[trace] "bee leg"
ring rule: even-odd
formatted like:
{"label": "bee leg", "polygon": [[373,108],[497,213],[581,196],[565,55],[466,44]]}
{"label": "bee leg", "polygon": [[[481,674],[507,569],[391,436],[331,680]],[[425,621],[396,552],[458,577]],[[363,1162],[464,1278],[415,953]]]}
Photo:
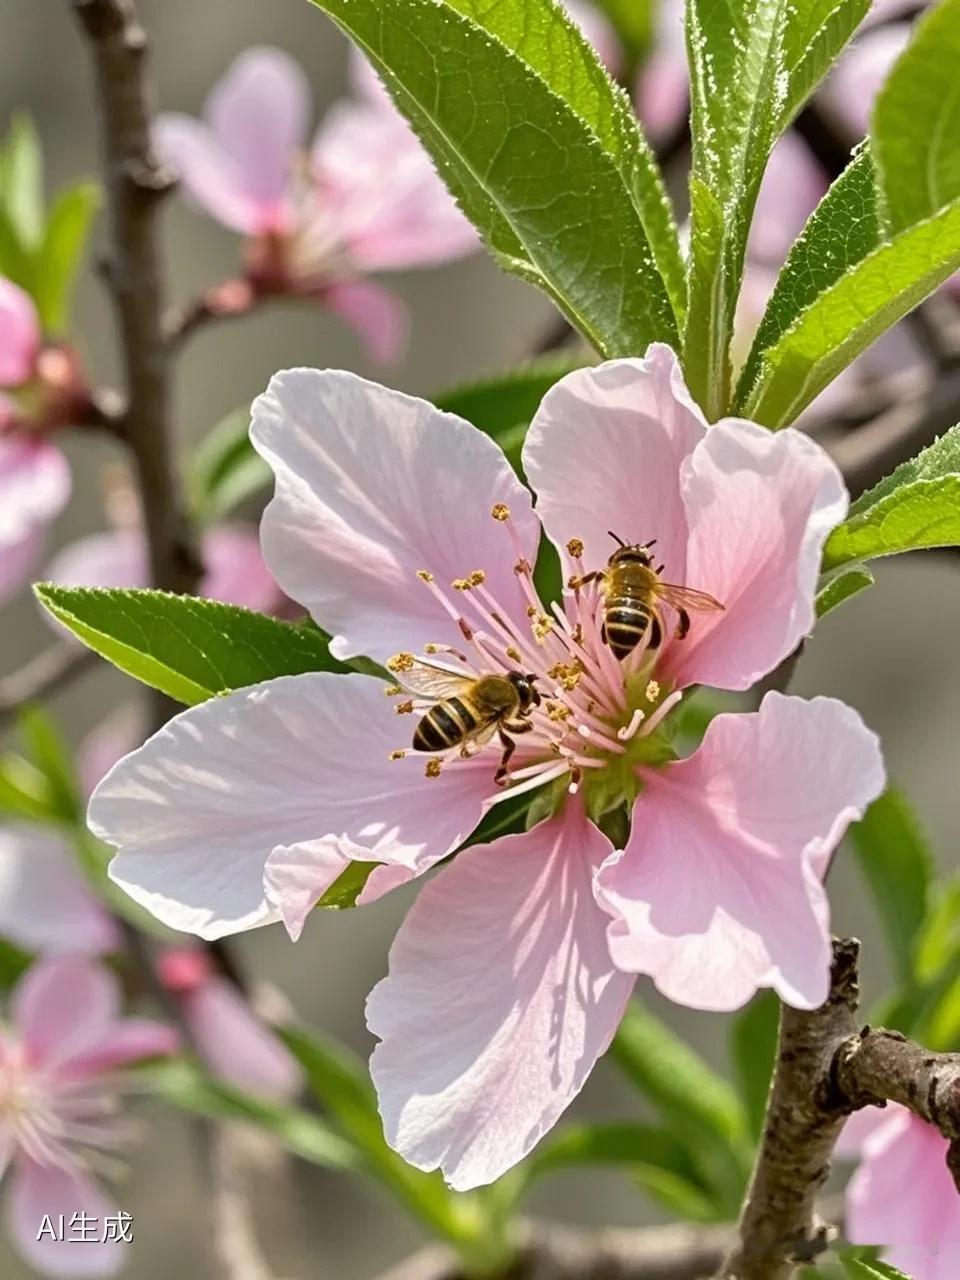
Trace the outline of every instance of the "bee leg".
{"label": "bee leg", "polygon": [[604,577],[604,570],[595,570],[585,575],[572,577],[569,581],[569,585],[573,590],[578,590],[592,582]]}
{"label": "bee leg", "polygon": [[678,618],[679,620],[676,635],[677,639],[684,639],[690,631],[691,621],[689,614],[685,608],[677,607]]}
{"label": "bee leg", "polygon": [[499,738],[504,747],[504,751],[494,778],[495,785],[506,785],[508,766],[510,760],[516,749],[516,742],[500,727],[499,732]]}

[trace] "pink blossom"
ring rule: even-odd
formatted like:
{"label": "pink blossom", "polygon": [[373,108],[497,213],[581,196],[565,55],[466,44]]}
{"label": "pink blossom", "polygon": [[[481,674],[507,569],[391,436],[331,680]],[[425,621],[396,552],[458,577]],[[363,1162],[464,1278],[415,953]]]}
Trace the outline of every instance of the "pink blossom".
{"label": "pink blossom", "polygon": [[278,1038],[254,1012],[249,1003],[232,983],[215,972],[207,954],[198,947],[166,950],[158,960],[158,973],[164,985],[179,1005],[197,1051],[215,1074],[226,1082],[252,1094],[283,1100],[293,1097],[302,1086],[302,1073],[295,1060]]}
{"label": "pink blossom", "polygon": [[651,142],[656,145],[666,144],[684,127],[689,111],[689,80],[684,31],[684,0],[662,0],[657,7],[657,25],[654,42],[640,69],[634,92],[634,100],[637,113]]}
{"label": "pink blossom", "polygon": [[394,358],[405,333],[405,314],[398,298],[362,276],[367,272],[404,269],[449,261],[475,249],[478,238],[439,179],[426,152],[395,109],[373,71],[357,53],[351,56],[352,97],[333,105],[307,153],[311,94],[304,73],[293,59],[277,48],[252,48],[239,56],[210,94],[201,121],[175,112],[159,117],[155,139],[162,158],[179,176],[192,201],[224,225],[246,237],[247,281],[258,294],[287,293],[318,297],[358,332],[378,359]]}
{"label": "pink blossom", "polygon": [[[200,594],[208,598],[264,612],[277,608],[280,593],[260,554],[258,539],[254,530],[240,525],[227,524],[212,528],[205,535],[202,547],[206,572],[200,587]],[[149,575],[144,538],[140,530],[127,528],[96,533],[79,539],[60,550],[46,566],[45,579],[65,586],[136,587],[149,585]]]}
{"label": "pink blossom", "polygon": [[898,1105],[890,1104],[884,1109],[868,1108],[851,1118],[844,1131],[843,1153],[850,1155],[859,1150],[861,1160],[847,1188],[845,1209],[846,1235],[852,1243],[882,1246],[882,1258],[917,1280],[954,1280],[960,1255],[960,1201],[946,1162],[948,1143],[935,1128]]}
{"label": "pink blossom", "polygon": [[589,0],[563,0],[563,5],[570,17],[580,29],[583,35],[596,51],[598,56],[611,75],[616,75],[623,57],[616,33],[605,15]]}
{"label": "pink blossom", "polygon": [[[676,759],[671,714],[691,684],[744,690],[776,666],[812,628],[822,542],[846,511],[847,497],[837,468],[809,437],[730,419],[708,428],[668,347],[652,346],[645,359],[618,360],[568,375],[546,396],[527,434],[523,468],[538,496],[537,509],[494,441],[464,421],[347,373],[298,370],[278,374],[254,407],[252,439],[278,480],[261,528],[264,555],[281,585],[330,632],[336,656],[370,655],[396,672],[400,693],[368,675],[317,673],[265,682],[185,711],[108,775],[90,802],[91,828],[118,849],[111,877],[168,925],[212,938],[282,919],[292,935],[351,859],[378,862],[360,901],[369,901],[449,857],[498,801],[538,787],[543,819],[525,833],[467,848],[424,889],[391,948],[390,973],[369,998],[368,1024],[381,1041],[371,1061],[388,1140],[419,1168],[439,1166],[457,1189],[488,1182],[525,1155],[568,1105],[614,1033],[637,973],[649,974],[671,998],[699,1008],[733,1009],[765,985],[805,1009],[825,999],[829,957],[828,908],[820,877],[845,828],[884,786],[878,741],[842,702],[768,694],[757,713],[719,716],[692,757]],[[663,643],[618,660],[601,638],[601,590],[583,577],[604,566],[613,547],[609,528],[628,543],[655,541],[665,580],[711,594],[724,607],[695,613],[685,639],[668,610]],[[529,672],[539,693],[502,785],[496,785],[503,747],[497,742],[464,758],[455,748],[429,757],[410,749],[416,718],[467,674]],[[531,579],[542,525],[575,580],[554,607],[542,604]],[[614,812],[633,820],[620,849],[603,830]]]}
{"label": "pink blossom", "polygon": [[[71,491],[68,465],[59,450],[40,439],[13,434],[21,412],[12,396],[0,394],[0,602],[23,586],[41,552],[46,527],[64,507]],[[15,391],[33,378],[41,348],[40,324],[33,302],[18,286],[0,276],[0,388]]]}
{"label": "pink blossom", "polygon": [[116,1243],[61,1241],[37,1237],[46,1214],[56,1223],[61,1212],[69,1225],[74,1214],[83,1211],[97,1219],[99,1231],[106,1217],[117,1213],[95,1175],[115,1162],[116,1154],[135,1136],[120,1110],[125,1067],[138,1060],[176,1051],[176,1034],[157,1022],[121,1016],[116,978],[94,962],[73,956],[39,961],[20,979],[10,999],[10,1026],[0,1038],[0,1173],[8,1171],[7,1218],[14,1243],[30,1266],[47,1276],[108,1276],[116,1274],[126,1260],[126,1250]]}

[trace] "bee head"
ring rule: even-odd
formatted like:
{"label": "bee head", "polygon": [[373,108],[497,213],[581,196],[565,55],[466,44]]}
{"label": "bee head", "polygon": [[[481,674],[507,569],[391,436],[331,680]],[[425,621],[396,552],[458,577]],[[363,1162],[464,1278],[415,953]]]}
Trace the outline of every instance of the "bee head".
{"label": "bee head", "polygon": [[630,564],[639,564],[645,567],[651,567],[654,557],[650,554],[650,550],[658,541],[654,538],[643,544],[628,544],[615,533],[608,531],[610,536],[619,544],[617,548],[611,555],[608,562],[610,566]]}
{"label": "bee head", "polygon": [[514,686],[518,696],[521,710],[526,711],[532,706],[539,706],[541,702],[541,696],[536,687],[537,676],[533,673],[524,673],[517,671],[509,672],[507,677]]}

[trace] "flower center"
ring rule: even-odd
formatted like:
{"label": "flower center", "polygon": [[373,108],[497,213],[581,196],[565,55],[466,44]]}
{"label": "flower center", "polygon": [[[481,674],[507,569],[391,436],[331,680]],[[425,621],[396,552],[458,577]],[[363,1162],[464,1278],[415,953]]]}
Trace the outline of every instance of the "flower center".
{"label": "flower center", "polygon": [[[416,575],[455,624],[464,645],[427,644],[423,658],[401,652],[386,663],[399,682],[387,689],[398,715],[429,716],[431,733],[414,735],[414,747],[397,748],[391,759],[418,760],[430,778],[481,750],[499,752],[502,799],[553,783],[542,805],[558,808],[567,796],[582,790],[589,813],[598,820],[605,813],[631,802],[642,786],[642,772],[674,758],[662,725],[682,696],[654,678],[659,651],[649,647],[649,632],[626,657],[619,661],[603,638],[603,594],[599,580],[583,581],[582,543],[573,539],[567,548],[576,571],[563,591],[562,601],[543,606],[507,506],[498,503],[490,514],[503,525],[515,556],[514,569],[526,603],[526,623],[516,621],[516,609],[506,610],[489,589],[484,569],[470,570],[444,588],[427,567]],[[477,680],[486,675],[528,680],[540,698],[526,708],[517,703],[498,720],[483,717],[474,694]],[[440,748],[424,763],[421,753],[431,741]]]}

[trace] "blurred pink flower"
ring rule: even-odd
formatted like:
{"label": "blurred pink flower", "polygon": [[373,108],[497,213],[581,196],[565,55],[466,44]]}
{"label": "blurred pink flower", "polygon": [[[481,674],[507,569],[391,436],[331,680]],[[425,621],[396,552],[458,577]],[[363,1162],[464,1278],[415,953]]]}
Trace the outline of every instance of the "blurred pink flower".
{"label": "blurred pink flower", "polygon": [[[70,470],[61,452],[38,436],[22,434],[22,410],[14,396],[0,391],[0,602],[23,586],[41,552],[46,528],[65,506],[70,492]],[[41,352],[41,336],[38,316],[32,300],[12,282],[0,276],[0,387],[13,394],[35,377]]]}
{"label": "blurred pink flower", "polygon": [[[333,634],[333,653],[386,659],[406,692],[392,705],[383,682],[365,675],[310,674],[269,681],[187,710],[116,768],[94,793],[88,814],[93,831],[118,848],[111,877],[168,925],[212,938],[282,919],[296,937],[314,903],[353,859],[378,862],[360,901],[370,901],[448,857],[497,801],[548,783],[549,817],[526,832],[468,848],[423,889],[391,948],[390,973],[369,998],[368,1025],[381,1041],[371,1063],[389,1141],[419,1168],[441,1168],[458,1190],[490,1181],[525,1155],[568,1105],[614,1033],[637,973],[648,973],[669,997],[697,1008],[733,1009],[765,985],[800,1007],[815,1007],[828,991],[829,912],[820,877],[845,828],[884,786],[878,741],[843,703],[767,694],[758,713],[716,717],[696,754],[677,761],[666,718],[692,683],[744,690],[777,665],[812,628],[822,543],[848,506],[841,477],[827,455],[806,436],[731,419],[707,429],[669,348],[654,345],[643,360],[617,360],[567,376],[546,396],[529,431],[523,457],[538,508],[491,437],[426,403],[341,372],[294,371],[278,374],[254,406],[253,441],[278,478],[262,527],[264,554],[281,585]],[[598,586],[569,586],[562,607],[544,608],[532,583],[541,521],[570,573],[603,567],[611,549],[610,526],[628,542],[655,538],[667,579],[713,594],[726,608],[696,615],[685,640],[670,626],[658,651],[640,646],[620,664],[602,639]],[[494,778],[503,748],[426,756],[408,749],[415,721],[395,713],[420,713],[472,672],[521,670],[535,676],[541,696],[502,787]],[[620,851],[592,819],[626,805],[633,830]]]}
{"label": "blurred pink flower", "polygon": [[657,26],[653,44],[639,71],[634,91],[634,101],[637,113],[651,142],[656,146],[666,145],[684,126],[689,112],[689,79],[685,45],[683,0],[662,0],[657,7]]}
{"label": "blurred pink flower", "polygon": [[563,6],[586,38],[596,51],[601,61],[611,75],[616,75],[622,61],[622,53],[617,35],[607,17],[589,0],[562,0]]}
{"label": "blurred pink flower", "polygon": [[[351,54],[352,97],[333,106],[306,156],[311,93],[300,65],[280,49],[253,48],[240,55],[209,95],[201,121],[173,112],[159,117],[155,139],[162,158],[177,173],[192,200],[223,225],[247,237],[247,282],[255,294],[289,293],[318,298],[356,330],[379,360],[395,357],[405,334],[405,313],[399,299],[363,276],[366,272],[404,269],[449,261],[477,248],[478,237],[447,191],[418,140],[394,108],[375,74],[358,54]],[[241,291],[235,306],[249,305]]]}
{"label": "blurred pink flower", "polygon": [[879,26],[864,32],[853,44],[834,69],[821,91],[821,99],[831,114],[842,125],[851,141],[859,140],[868,132],[875,99],[894,63],[908,43],[911,32],[911,23],[905,21]]}
{"label": "blurred pink flower", "polygon": [[[225,524],[211,529],[205,534],[202,547],[206,572],[198,593],[205,597],[263,612],[272,612],[280,602],[280,592],[261,555],[256,530],[240,525]],[[89,535],[67,545],[54,556],[45,569],[45,579],[66,586],[125,587],[147,586],[149,578],[144,539],[139,530],[124,528]]]}
{"label": "blurred pink flower", "polygon": [[128,1256],[119,1244],[37,1238],[46,1214],[56,1224],[61,1213],[68,1228],[75,1214],[87,1213],[101,1233],[105,1218],[118,1214],[95,1177],[135,1135],[121,1113],[121,1097],[125,1084],[123,1068],[139,1060],[176,1051],[178,1039],[172,1030],[156,1022],[121,1016],[118,983],[107,970],[90,961],[74,956],[40,960],[20,979],[11,996],[10,1024],[0,1039],[0,1171],[8,1170],[7,1219],[15,1246],[30,1266],[47,1276],[110,1276],[118,1273]]}
{"label": "blurred pink flower", "polygon": [[955,1280],[960,1249],[960,1201],[946,1162],[948,1143],[935,1128],[894,1103],[883,1109],[866,1108],[848,1120],[837,1153],[860,1157],[859,1164],[847,1187],[845,1203],[845,1234],[852,1243],[883,1247],[881,1257],[916,1280]]}
{"label": "blurred pink flower", "polygon": [[294,1058],[231,982],[215,972],[208,956],[200,948],[179,948],[165,951],[158,960],[158,972],[163,984],[180,1006],[198,1053],[218,1078],[246,1092],[279,1100],[290,1099],[298,1093],[303,1083],[302,1073]]}

